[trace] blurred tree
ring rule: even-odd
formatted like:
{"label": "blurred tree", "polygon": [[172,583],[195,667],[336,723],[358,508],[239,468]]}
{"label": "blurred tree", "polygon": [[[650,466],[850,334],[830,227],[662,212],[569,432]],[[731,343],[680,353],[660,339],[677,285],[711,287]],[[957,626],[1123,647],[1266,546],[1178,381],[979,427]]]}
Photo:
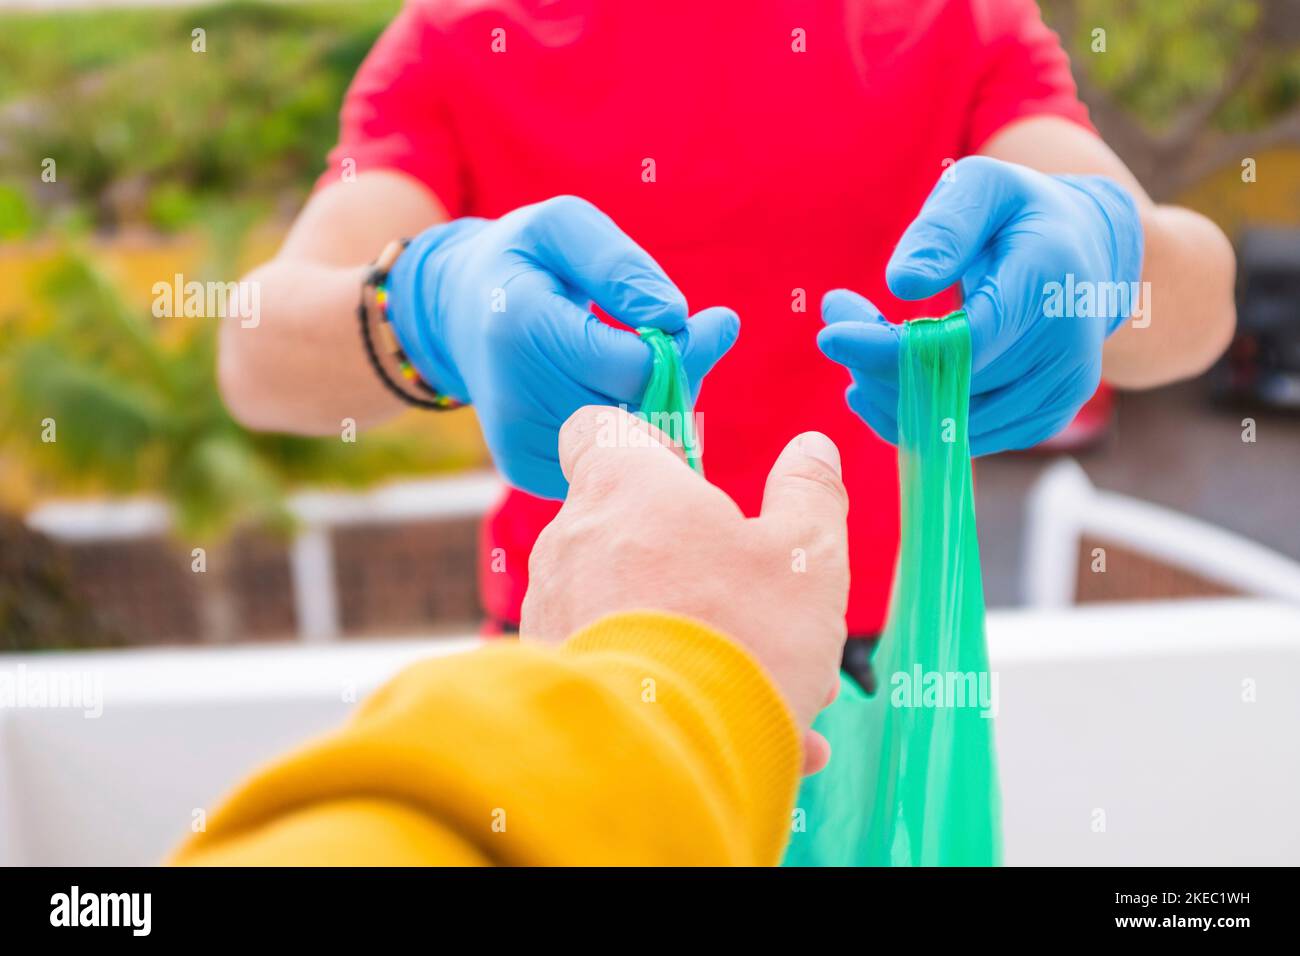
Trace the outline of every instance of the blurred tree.
{"label": "blurred tree", "polygon": [[1235,166],[1269,148],[1286,145],[1300,146],[1300,0],[1181,0],[1171,3],[1118,0],[1043,0],[1044,17],[1061,33],[1071,53],[1076,81],[1099,130],[1157,200],[1169,200],[1224,166]]}
{"label": "blurred tree", "polygon": [[[211,209],[244,202],[262,212],[296,208],[333,142],[342,93],[369,47],[399,6],[399,0],[354,0],[350,2],[238,2],[178,9],[114,9],[0,16],[0,160],[9,173],[0,176],[0,236],[35,232],[51,221],[79,217],[105,229],[142,224],[164,232],[200,223]],[[1066,38],[1080,87],[1099,128],[1157,198],[1170,198],[1216,170],[1273,146],[1300,143],[1300,0],[1041,0],[1046,17]],[[44,158],[56,158],[60,176],[55,184],[38,180]],[[207,30],[207,52],[192,52],[190,32],[199,23]],[[5,187],[23,192],[23,204],[3,195]],[[1105,30],[1104,49],[1097,49],[1096,30]]]}
{"label": "blurred tree", "polygon": [[[68,250],[53,263],[34,299],[48,305],[0,325],[0,437],[21,465],[64,491],[79,489],[157,494],[171,503],[176,536],[186,549],[206,548],[205,604],[201,611],[208,639],[228,639],[239,631],[227,575],[230,557],[225,547],[231,531],[245,521],[288,531],[292,524],[285,495],[294,485],[330,483],[357,487],[388,476],[464,467],[470,462],[404,436],[369,431],[356,442],[246,432],[231,419],[221,402],[215,380],[215,319],[154,318],[125,307],[113,286],[77,252]],[[47,419],[54,421],[53,442],[48,439]]]}
{"label": "blurred tree", "polygon": [[[347,3],[226,3],[170,9],[104,9],[0,15],[0,186],[21,187],[34,209],[25,215],[30,227],[79,215],[104,230],[141,225],[166,232],[200,223],[213,208],[245,203],[263,213],[300,202],[337,134],[338,109],[347,84],[370,46],[400,5],[398,0],[359,0]],[[199,24],[206,30],[206,52],[193,51],[191,32]],[[6,204],[0,194],[0,236],[19,227],[6,221]],[[57,180],[41,180],[42,162],[56,160]]]}

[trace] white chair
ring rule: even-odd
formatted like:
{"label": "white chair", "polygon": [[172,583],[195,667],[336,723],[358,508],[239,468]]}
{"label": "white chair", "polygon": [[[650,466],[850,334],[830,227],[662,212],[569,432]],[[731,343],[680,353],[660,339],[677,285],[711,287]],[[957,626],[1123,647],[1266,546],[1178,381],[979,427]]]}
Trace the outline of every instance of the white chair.
{"label": "white chair", "polygon": [[[1141,500],[1096,489],[1076,461],[1066,458],[1048,467],[1028,497],[1022,588],[1023,597],[1030,607],[1062,607],[1077,603],[1081,552],[1085,542],[1109,546],[1150,568],[1153,564],[1183,581],[1184,593],[1208,595],[1237,594],[1273,598],[1300,605],[1300,563],[1238,535],[1186,515]],[[1142,597],[1164,597],[1168,594],[1149,594]]]}

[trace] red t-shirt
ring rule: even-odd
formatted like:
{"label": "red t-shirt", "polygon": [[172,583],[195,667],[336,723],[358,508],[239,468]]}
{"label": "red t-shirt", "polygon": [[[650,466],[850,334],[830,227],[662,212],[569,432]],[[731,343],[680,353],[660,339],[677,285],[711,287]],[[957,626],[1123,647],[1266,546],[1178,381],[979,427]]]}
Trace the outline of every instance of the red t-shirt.
{"label": "red t-shirt", "polygon": [[[852,589],[847,617],[850,633],[873,633],[882,626],[893,574],[899,519],[896,454],[845,406],[848,373],[818,353],[819,299],[829,288],[846,287],[865,294],[893,320],[946,313],[957,303],[951,293],[923,303],[902,303],[887,292],[883,273],[889,254],[945,167],[1018,118],[1051,113],[1090,128],[1060,46],[1031,0],[783,0],[621,2],[617,0],[429,0],[408,3],[362,64],[343,105],[341,140],[321,181],[334,181],[349,158],[357,170],[398,169],[428,185],[452,215],[494,216],[558,194],[577,194],[596,204],[657,260],[685,294],[692,309],[727,304],[741,315],[740,341],[706,379],[699,399],[706,475],[751,515],[759,509],[766,474],[785,443],[801,430],[821,429],[840,447],[848,492]],[[484,523],[480,581],[485,607],[499,621],[518,622],[531,545],[559,506],[512,490]]]}

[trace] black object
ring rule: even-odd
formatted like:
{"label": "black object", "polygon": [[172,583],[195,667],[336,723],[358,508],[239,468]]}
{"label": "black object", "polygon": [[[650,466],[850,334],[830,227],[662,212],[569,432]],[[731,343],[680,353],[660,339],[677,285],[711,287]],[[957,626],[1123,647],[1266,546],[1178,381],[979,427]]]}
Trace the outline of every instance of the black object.
{"label": "black object", "polygon": [[1220,398],[1255,402],[1274,408],[1300,410],[1300,230],[1255,228],[1243,232],[1238,243],[1238,275],[1236,297],[1238,321],[1236,335],[1225,357],[1215,366],[1210,379]]}
{"label": "black object", "polygon": [[856,682],[867,695],[874,695],[877,685],[871,662],[881,635],[868,635],[850,636],[844,648],[842,659],[842,670]]}

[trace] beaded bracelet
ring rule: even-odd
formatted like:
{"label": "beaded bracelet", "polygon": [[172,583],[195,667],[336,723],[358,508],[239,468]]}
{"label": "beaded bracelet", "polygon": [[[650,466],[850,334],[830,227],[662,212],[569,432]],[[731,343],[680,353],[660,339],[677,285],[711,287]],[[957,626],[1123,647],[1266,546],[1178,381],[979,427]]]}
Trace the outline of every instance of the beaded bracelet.
{"label": "beaded bracelet", "polygon": [[[402,348],[387,314],[388,292],[388,277],[393,264],[410,243],[410,239],[391,241],[371,266],[363,282],[357,312],[366,353],[375,372],[388,390],[405,403],[427,409],[445,411],[462,407],[465,403],[437,391],[421,377]],[[396,362],[403,378],[426,395],[413,395],[391,377],[377,354],[372,336],[372,326],[367,300],[369,292],[379,317],[376,327],[387,351]]]}

